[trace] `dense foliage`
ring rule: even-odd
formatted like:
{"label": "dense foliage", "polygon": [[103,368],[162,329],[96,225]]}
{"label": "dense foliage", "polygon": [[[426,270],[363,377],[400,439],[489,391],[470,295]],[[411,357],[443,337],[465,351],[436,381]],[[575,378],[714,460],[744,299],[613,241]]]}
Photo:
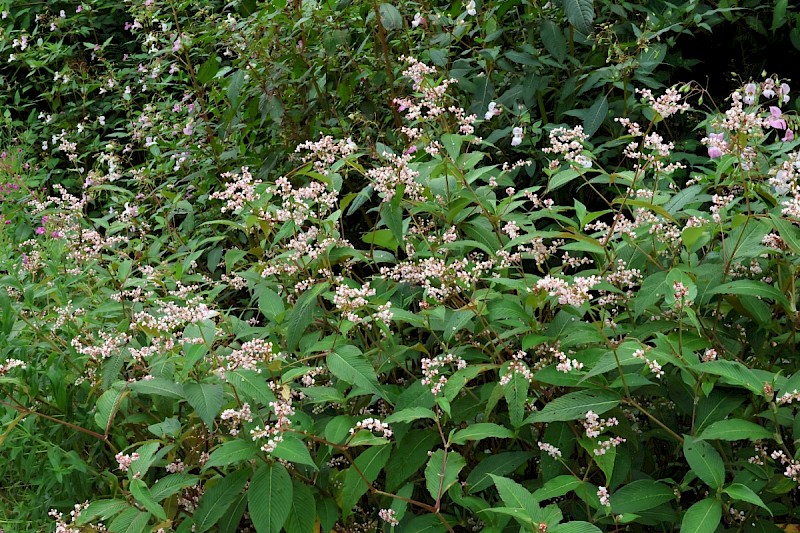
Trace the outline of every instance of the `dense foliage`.
{"label": "dense foliage", "polygon": [[29,3],[7,0],[0,16],[0,143],[0,525],[7,531],[203,532],[453,531],[586,533],[609,530],[772,531],[799,521],[800,446],[797,281],[800,256],[800,122],[790,81],[766,71],[753,54],[732,78],[690,81],[701,52],[685,45],[737,27],[765,52],[775,45],[800,49],[800,16],[787,1],[662,2],[600,0],[431,2],[293,1],[189,2],[149,0]]}

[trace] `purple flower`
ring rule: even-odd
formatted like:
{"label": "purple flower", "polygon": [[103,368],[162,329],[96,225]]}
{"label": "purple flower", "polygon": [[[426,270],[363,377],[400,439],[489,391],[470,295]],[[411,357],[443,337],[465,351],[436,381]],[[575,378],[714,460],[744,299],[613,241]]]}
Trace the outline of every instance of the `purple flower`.
{"label": "purple flower", "polygon": [[45,233],[46,231],[44,227],[41,226],[36,228],[35,232],[37,235],[41,235]]}
{"label": "purple flower", "polygon": [[791,129],[787,129],[785,134],[783,138],[782,139],[783,142],[789,142],[793,140],[794,139],[794,135],[792,130]]}
{"label": "purple flower", "polygon": [[708,154],[709,158],[713,159],[721,157],[724,153],[718,147],[714,146],[708,148]]}
{"label": "purple flower", "polygon": [[744,100],[745,104],[750,105],[754,104],[757,88],[756,84],[751,82],[751,83],[746,84],[745,89],[745,95]]}
{"label": "purple flower", "polygon": [[787,127],[786,121],[781,118],[782,113],[781,109],[775,106],[770,106],[770,117],[768,118],[768,122],[771,127],[778,129],[785,130]]}

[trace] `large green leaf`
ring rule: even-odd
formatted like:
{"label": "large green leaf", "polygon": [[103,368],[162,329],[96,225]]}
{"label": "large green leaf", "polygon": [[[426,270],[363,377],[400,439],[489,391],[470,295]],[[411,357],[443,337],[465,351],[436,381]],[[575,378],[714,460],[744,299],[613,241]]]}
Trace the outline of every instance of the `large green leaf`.
{"label": "large green leaf", "polygon": [[316,519],[316,504],[314,496],[310,488],[304,483],[295,480],[292,482],[293,488],[293,496],[291,505],[287,519],[284,524],[284,528],[287,533],[313,533]]}
{"label": "large green leaf", "polygon": [[250,460],[259,456],[259,447],[250,439],[244,440],[238,439],[232,441],[226,442],[212,452],[202,468],[204,470],[214,467],[227,466],[231,464]]}
{"label": "large green leaf", "polygon": [[196,532],[201,533],[210,529],[219,521],[233,502],[237,499],[250,477],[251,471],[248,467],[227,475],[211,484],[207,483],[208,488],[201,498],[193,517]]}
{"label": "large green leaf", "polygon": [[394,5],[387,3],[383,3],[379,5],[379,11],[381,22],[381,24],[385,29],[390,31],[402,29],[403,25],[403,20],[402,16],[398,10]]}
{"label": "large green leaf", "polygon": [[725,477],[725,471],[723,459],[709,442],[686,435],[684,439],[683,449],[685,458],[694,473],[710,487],[719,490],[724,483]]}
{"label": "large green leaf", "polygon": [[728,441],[741,440],[762,440],[774,438],[773,433],[761,426],[752,422],[740,419],[724,419],[710,424],[698,437],[707,440],[713,440],[715,439]]}
{"label": "large green leaf", "polygon": [[386,486],[388,490],[394,491],[407,479],[421,468],[428,458],[428,452],[432,450],[437,442],[441,442],[439,437],[435,430],[411,430],[402,440],[396,450],[391,456],[386,469]]}
{"label": "large green leaf", "polygon": [[344,345],[328,355],[326,359],[328,368],[333,375],[347,383],[357,386],[381,397],[385,399],[385,395],[378,383],[376,372],[372,365],[356,346],[352,345]]}
{"label": "large green leaf", "polygon": [[494,423],[476,423],[470,425],[464,429],[458,431],[451,437],[451,444],[464,444],[468,441],[479,441],[488,438],[513,438],[514,432],[509,429]]}
{"label": "large green leaf", "polygon": [[469,493],[474,493],[482,491],[492,485],[493,481],[490,474],[501,476],[511,473],[533,457],[533,452],[513,451],[489,455],[475,466],[469,474],[466,480]]}
{"label": "large green leaf", "polygon": [[585,134],[590,137],[600,128],[605,120],[609,109],[607,96],[604,94],[599,98],[597,99],[585,115],[583,123],[584,131]]}
{"label": "large green leaf", "polygon": [[580,485],[582,481],[573,475],[560,475],[545,482],[542,487],[533,492],[533,497],[538,501],[542,501],[563,496]]}
{"label": "large green leaf", "polygon": [[207,425],[210,430],[214,430],[214,420],[220,411],[224,401],[222,385],[217,383],[189,383],[184,386],[186,398],[188,402],[194,409],[199,418]]}
{"label": "large green leaf", "polygon": [[427,490],[431,496],[435,501],[439,501],[441,497],[452,485],[458,481],[458,476],[461,470],[466,466],[466,462],[463,456],[457,452],[451,451],[445,453],[445,450],[439,449],[432,454],[425,469],[425,477]]}
{"label": "large green leaf", "polygon": [[179,400],[184,398],[184,393],[182,385],[160,377],[156,377],[148,380],[140,380],[129,384],[130,389],[140,394],[156,395]]}
{"label": "large green leaf", "polygon": [[721,503],[713,498],[705,498],[691,506],[686,512],[683,518],[681,526],[680,533],[714,533],[718,526],[722,516]]}
{"label": "large green leaf", "polygon": [[278,463],[264,464],[256,471],[247,492],[248,504],[248,510],[257,533],[279,533],[287,519],[291,508],[293,497],[293,485],[290,477],[284,466]]}
{"label": "large green leaf", "polygon": [[541,39],[547,51],[560,62],[564,62],[567,55],[567,45],[561,28],[554,22],[548,19],[541,20]]}
{"label": "large green leaf", "polygon": [[305,330],[311,322],[313,318],[313,312],[318,306],[318,296],[328,288],[328,283],[324,282],[315,285],[304,292],[298,299],[295,305],[286,316],[287,332],[286,339],[288,351],[294,350],[297,346]]}
{"label": "large green leaf", "polygon": [[134,478],[136,479],[131,480],[129,487],[131,494],[138,504],[142,506],[153,515],[160,520],[166,520],[166,514],[162,506],[157,503],[144,481]]}
{"label": "large green leaf", "polygon": [[708,294],[723,294],[753,296],[769,299],[781,305],[784,309],[789,310],[790,306],[789,302],[785,295],[773,286],[762,281],[746,279],[742,279],[721,284],[707,291]]}
{"label": "large green leaf", "polygon": [[586,35],[592,32],[592,26],[595,14],[594,11],[593,0],[563,0],[565,12],[569,21],[575,28],[579,32]]}
{"label": "large green leaf", "polygon": [[525,420],[530,423],[541,422],[568,421],[584,418],[588,411],[592,411],[597,414],[602,414],[617,406],[620,402],[620,396],[612,391],[596,390],[586,390],[573,392],[560,397],[548,403],[541,411],[535,412]]}
{"label": "large green leaf", "polygon": [[618,489],[610,498],[612,509],[615,514],[636,513],[654,508],[675,498],[675,493],[670,487],[662,483],[651,480],[636,480]]}
{"label": "large green leaf", "polygon": [[361,497],[369,489],[369,485],[376,480],[389,459],[392,448],[391,444],[382,446],[374,446],[367,449],[354,459],[354,464],[346,472],[342,488],[342,511],[345,518],[351,514],[353,508]]}
{"label": "large green leaf", "polygon": [[510,380],[505,384],[504,389],[511,425],[516,428],[522,425],[525,412],[525,408],[528,398],[528,391],[530,383],[520,372],[514,372]]}

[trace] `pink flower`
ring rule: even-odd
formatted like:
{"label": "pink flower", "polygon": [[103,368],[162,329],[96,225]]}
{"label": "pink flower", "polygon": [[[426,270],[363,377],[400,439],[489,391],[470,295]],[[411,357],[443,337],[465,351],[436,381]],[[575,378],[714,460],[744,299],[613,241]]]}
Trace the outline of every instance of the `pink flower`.
{"label": "pink flower", "polygon": [[770,116],[768,120],[769,125],[774,128],[783,130],[787,128],[787,125],[785,120],[781,118],[782,113],[781,109],[775,106],[770,106]]}
{"label": "pink flower", "polygon": [[750,105],[754,104],[757,88],[756,84],[751,82],[746,85],[744,91],[745,89],[745,95],[744,100],[745,104]]}
{"label": "pink flower", "polygon": [[41,226],[36,228],[35,232],[37,235],[41,235],[45,233],[46,231],[44,227]]}
{"label": "pink flower", "polygon": [[789,142],[793,140],[794,140],[794,135],[792,130],[791,129],[787,129],[785,134],[783,138],[782,139],[783,142]]}

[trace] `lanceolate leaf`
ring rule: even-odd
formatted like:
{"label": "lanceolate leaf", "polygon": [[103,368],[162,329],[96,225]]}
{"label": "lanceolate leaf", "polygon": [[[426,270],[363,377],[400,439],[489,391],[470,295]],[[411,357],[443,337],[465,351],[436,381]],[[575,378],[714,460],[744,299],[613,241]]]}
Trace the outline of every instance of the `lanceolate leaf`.
{"label": "lanceolate leaf", "polygon": [[188,383],[184,388],[188,402],[194,408],[196,413],[210,429],[214,429],[214,419],[220,411],[224,400],[223,395],[223,388],[221,384],[213,383]]}
{"label": "lanceolate leaf", "polygon": [[441,448],[432,454],[425,469],[425,474],[426,486],[430,495],[435,501],[439,501],[441,497],[452,485],[458,481],[458,476],[461,470],[466,466],[466,462],[462,455],[453,451],[446,452]]}
{"label": "lanceolate leaf", "polygon": [[698,437],[707,440],[713,440],[715,439],[728,441],[741,440],[761,440],[774,438],[774,435],[767,429],[755,423],[740,419],[725,419],[710,424]]}
{"label": "lanceolate leaf", "polygon": [[391,445],[369,447],[354,460],[354,464],[346,472],[342,488],[342,508],[344,517],[349,516],[353,508],[361,497],[369,488],[368,484],[375,481],[388,460],[392,449]]}
{"label": "lanceolate leaf", "polygon": [[719,524],[722,516],[721,503],[713,498],[706,498],[692,505],[686,512],[682,521],[680,533],[713,533]]}
{"label": "lanceolate leaf", "polygon": [[247,493],[248,503],[248,510],[257,533],[279,533],[289,514],[293,497],[293,485],[290,477],[284,466],[276,462],[271,464],[263,465],[255,472]]}
{"label": "lanceolate leaf", "polygon": [[716,489],[720,489],[724,483],[725,477],[725,470],[722,458],[712,445],[702,440],[689,436],[685,436],[684,444],[683,448],[686,459],[695,474],[701,479],[710,487]]}
{"label": "lanceolate leaf", "polygon": [[600,390],[585,390],[567,394],[548,403],[541,411],[535,412],[527,418],[525,422],[548,422],[577,420],[583,418],[589,410],[597,414],[601,414],[617,406],[620,402],[620,397],[616,393]]}
{"label": "lanceolate leaf", "polygon": [[209,488],[204,493],[193,516],[196,531],[201,533],[210,529],[220,520],[230,506],[238,497],[250,476],[251,472],[250,468],[244,468],[236,472],[227,475],[220,479],[208,484]]}
{"label": "lanceolate leaf", "polygon": [[563,0],[566,14],[569,21],[575,28],[579,32],[586,35],[592,32],[592,26],[595,16],[594,11],[593,0]]}
{"label": "lanceolate leaf", "polygon": [[328,368],[333,375],[347,383],[357,386],[370,392],[378,395],[384,398],[384,393],[380,388],[375,370],[370,363],[363,355],[358,348],[352,345],[346,345],[334,352],[330,353],[327,357],[327,362]]}
{"label": "lanceolate leaf", "polygon": [[297,481],[293,481],[293,496],[289,514],[285,523],[284,527],[287,533],[313,533],[316,519],[316,505],[314,496],[311,489],[304,483]]}
{"label": "lanceolate leaf", "polygon": [[616,514],[631,513],[635,513],[647,510],[658,506],[675,498],[675,494],[671,487],[659,482],[650,480],[636,480],[618,489],[611,497],[612,511]]}
{"label": "lanceolate leaf", "polygon": [[286,316],[287,332],[287,349],[292,350],[296,348],[306,328],[311,322],[313,318],[313,311],[318,305],[317,297],[328,288],[328,283],[324,282],[316,285],[306,291],[299,297],[295,306]]}
{"label": "lanceolate leaf", "polygon": [[604,94],[599,98],[598,98],[586,114],[584,121],[584,133],[591,137],[602,125],[605,119],[609,109],[607,96]]}

